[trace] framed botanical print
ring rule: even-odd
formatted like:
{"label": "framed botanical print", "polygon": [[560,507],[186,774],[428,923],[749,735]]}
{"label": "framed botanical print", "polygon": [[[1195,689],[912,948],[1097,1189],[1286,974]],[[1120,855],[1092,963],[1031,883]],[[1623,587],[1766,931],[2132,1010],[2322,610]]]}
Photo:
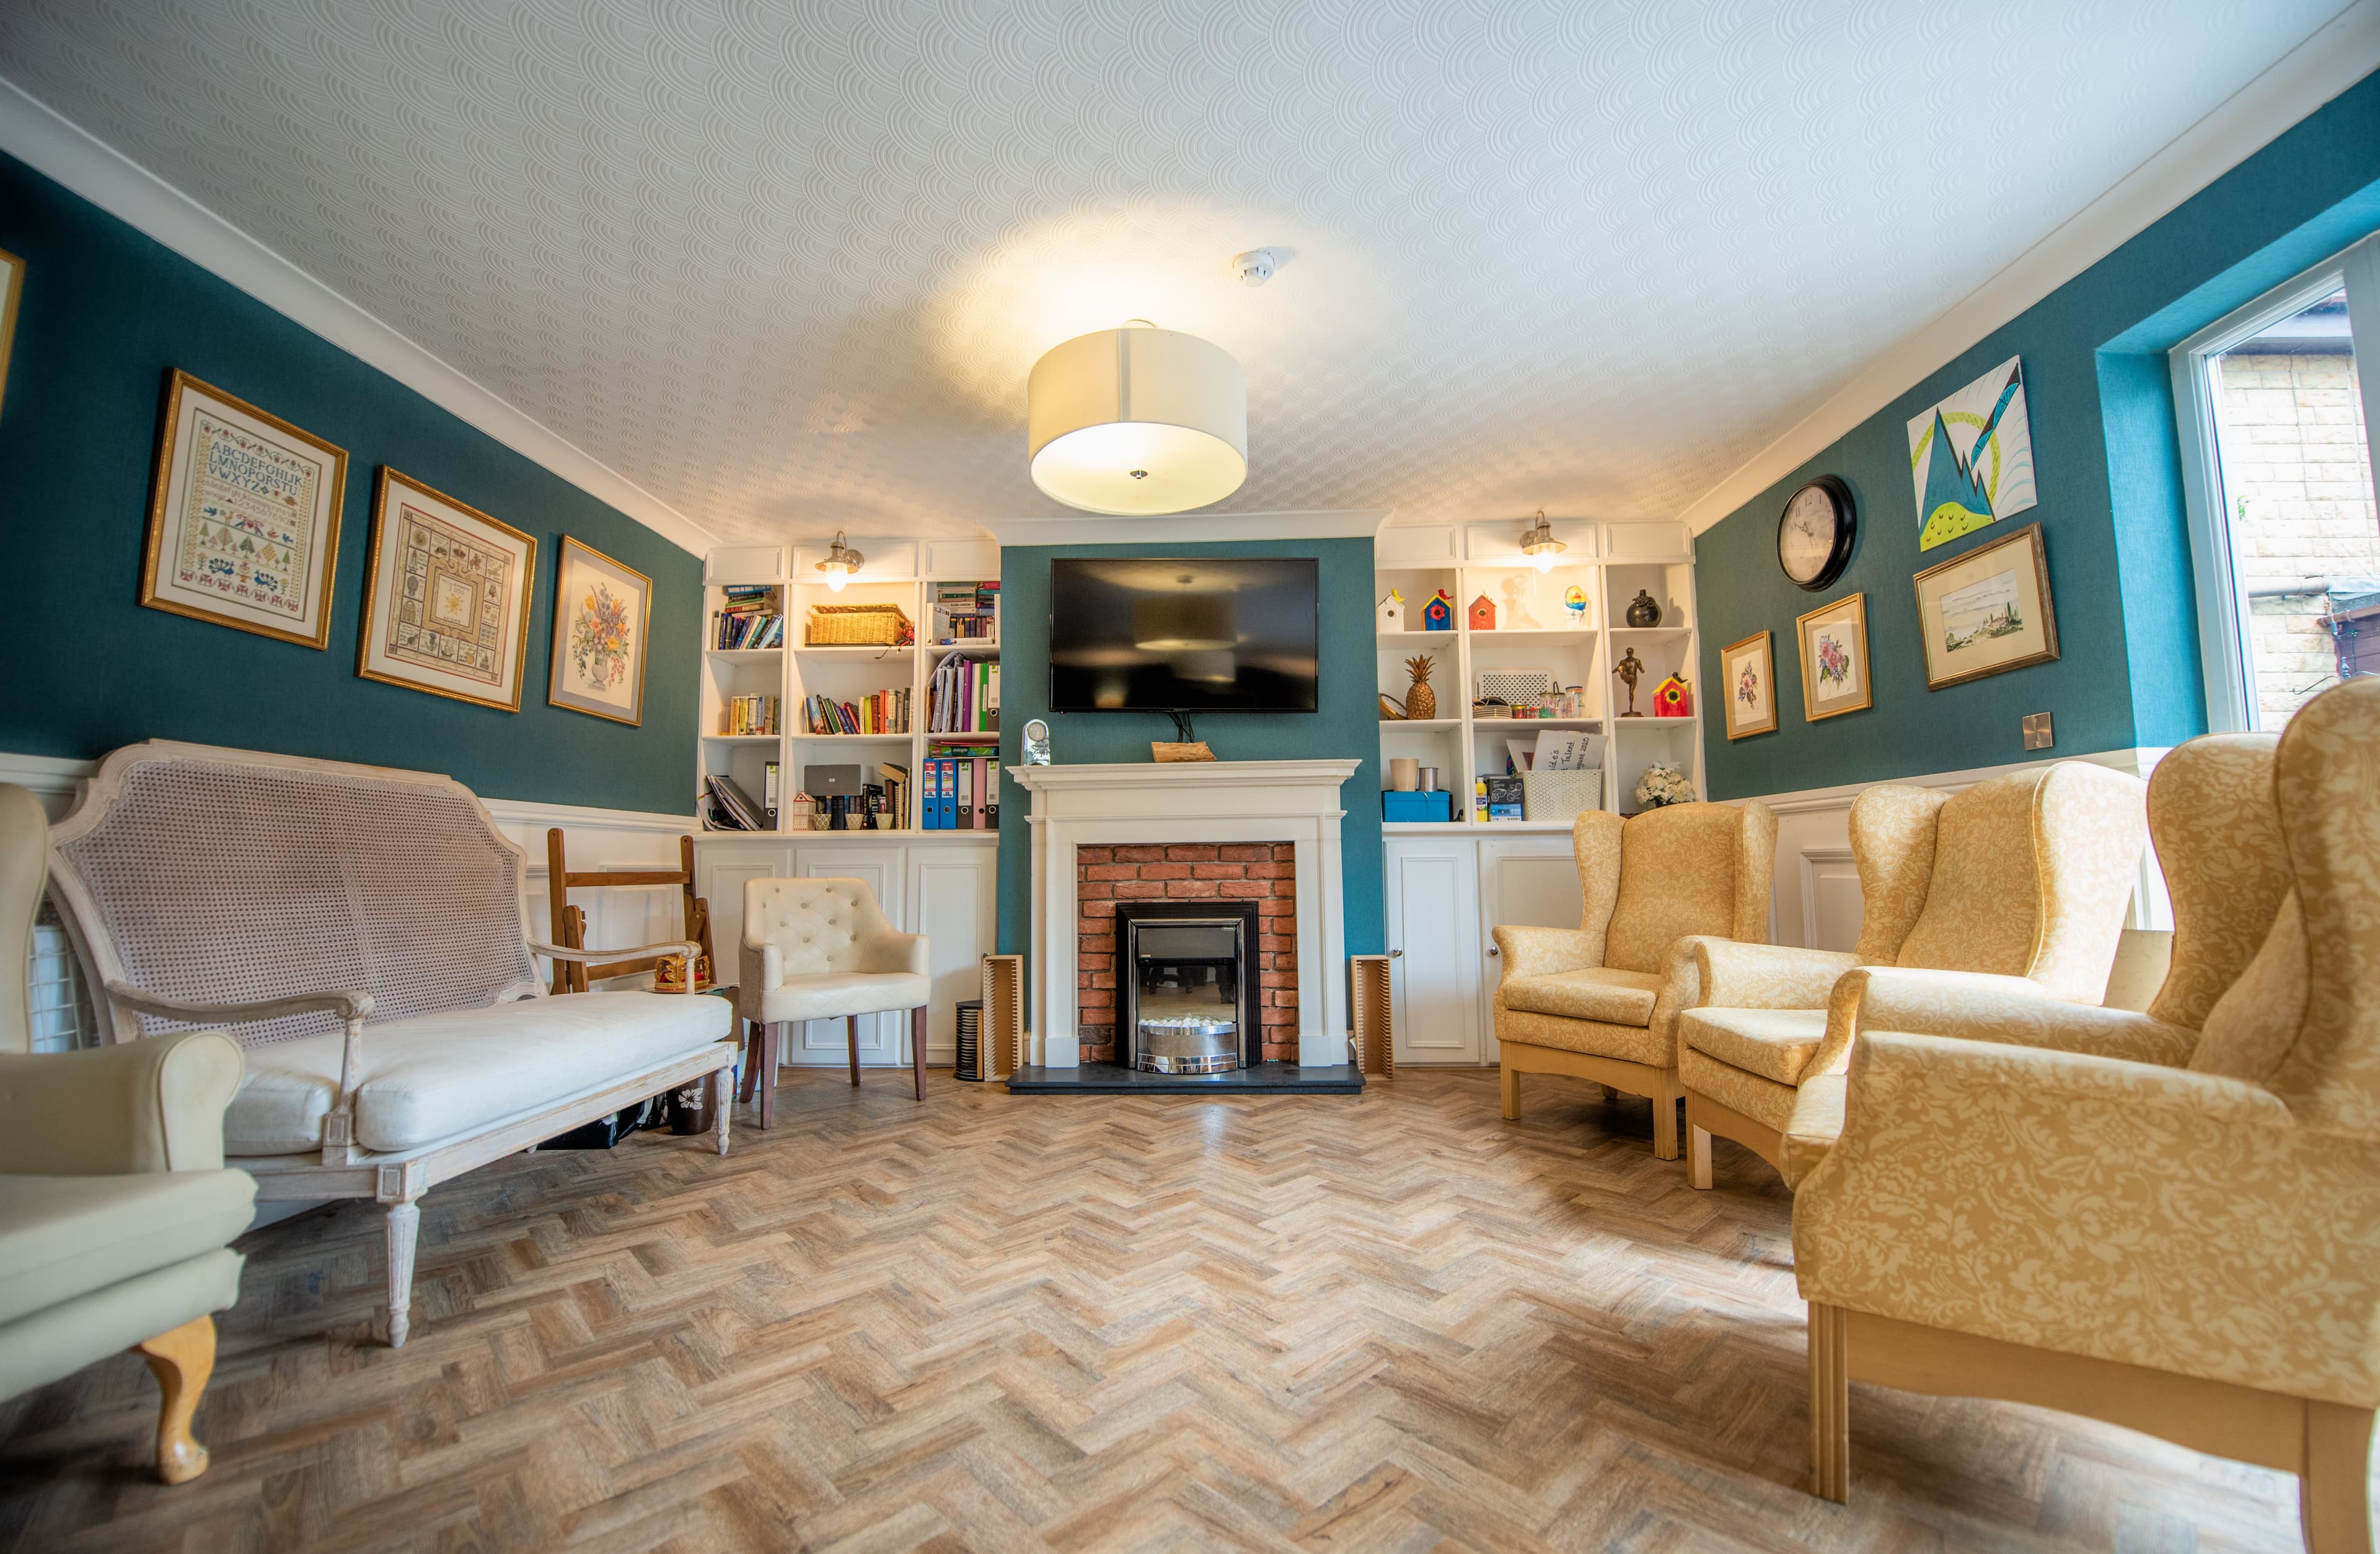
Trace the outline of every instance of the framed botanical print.
{"label": "framed botanical print", "polygon": [[0,249],[0,404],[4,404],[7,370],[12,350],[14,332],[26,268],[25,261],[17,255]]}
{"label": "framed botanical print", "polygon": [[2036,523],[1917,574],[1913,578],[1929,690],[2058,659],[2059,650],[2040,525]]}
{"label": "framed botanical print", "polygon": [[320,650],[327,643],[346,458],[346,451],[176,370],[168,381],[140,589],[142,605]]}
{"label": "framed botanical print", "polygon": [[651,588],[649,577],[565,535],[559,553],[549,703],[630,724],[640,724]]}
{"label": "framed botanical print", "polygon": [[1796,618],[1805,721],[1814,722],[1873,706],[1864,592],[1852,595]]}
{"label": "framed botanical print", "polygon": [[358,669],[359,676],[510,711],[519,710],[537,543],[533,537],[384,466],[379,470]]}
{"label": "framed botanical print", "polygon": [[1731,740],[1776,731],[1779,725],[1774,689],[1773,647],[1770,632],[1765,629],[1724,648],[1721,658],[1721,678],[1726,696],[1726,735]]}

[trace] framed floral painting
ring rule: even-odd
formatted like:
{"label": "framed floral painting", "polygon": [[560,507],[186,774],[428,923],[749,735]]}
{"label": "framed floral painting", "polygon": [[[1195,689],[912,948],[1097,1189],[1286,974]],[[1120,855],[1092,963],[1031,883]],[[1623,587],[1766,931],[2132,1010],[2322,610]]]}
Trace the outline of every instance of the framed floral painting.
{"label": "framed floral painting", "polygon": [[560,551],[549,700],[553,705],[635,725],[640,725],[651,588],[649,577],[565,535]]}
{"label": "framed floral painting", "polygon": [[139,599],[144,606],[320,650],[327,644],[346,459],[346,451],[176,370],[168,378]]}
{"label": "framed floral painting", "polygon": [[1864,592],[1852,595],[1796,618],[1805,721],[1815,722],[1873,706]]}
{"label": "framed floral painting", "polygon": [[519,710],[537,541],[531,536],[383,466],[379,472],[358,672],[363,677],[510,711]]}
{"label": "framed floral painting", "polygon": [[1776,731],[1778,725],[1771,633],[1765,629],[1724,648],[1721,660],[1722,684],[1726,696],[1726,734],[1730,740]]}

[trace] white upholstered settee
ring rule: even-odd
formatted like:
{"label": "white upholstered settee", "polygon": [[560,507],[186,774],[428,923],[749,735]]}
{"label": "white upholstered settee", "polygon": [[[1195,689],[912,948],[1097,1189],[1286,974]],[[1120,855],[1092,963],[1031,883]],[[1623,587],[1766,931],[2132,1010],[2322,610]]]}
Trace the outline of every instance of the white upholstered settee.
{"label": "white upholstered settee", "polygon": [[225,1163],[255,1176],[260,1202],[370,1197],[387,1208],[388,1342],[407,1339],[419,1197],[437,1184],[659,1093],[708,1078],[718,1151],[728,1147],[730,1007],[710,995],[609,991],[548,995],[532,956],[589,961],[696,949],[688,943],[578,953],[529,940],[524,898],[525,859],[464,785],[441,775],[154,741],[110,753],[52,835],[52,893],[98,986],[94,999],[102,1039],[116,1043],[186,1028],[221,1028],[242,1047],[246,1074],[223,1119]]}

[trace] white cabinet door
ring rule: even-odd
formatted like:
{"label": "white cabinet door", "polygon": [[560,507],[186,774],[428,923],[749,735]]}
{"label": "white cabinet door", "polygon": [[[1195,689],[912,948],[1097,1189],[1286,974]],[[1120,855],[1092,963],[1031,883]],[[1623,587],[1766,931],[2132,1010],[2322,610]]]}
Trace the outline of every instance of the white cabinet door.
{"label": "white cabinet door", "polygon": [[929,937],[929,964],[933,990],[929,1024],[928,1063],[950,1064],[955,1062],[955,1004],[980,996],[980,958],[995,949],[997,847],[953,843],[909,847],[907,890],[914,930]]}
{"label": "white cabinet door", "polygon": [[[835,842],[796,844],[795,878],[858,878],[873,891],[886,914],[896,926],[905,923],[904,849],[896,844]],[[841,1064],[846,1062],[848,1038],[844,1019],[805,1022],[799,1038],[781,1047],[781,1061],[786,1064]],[[859,1054],[862,1064],[905,1064],[908,1014],[905,1012],[861,1015],[858,1020]]]}
{"label": "white cabinet door", "polygon": [[1394,1056],[1399,1064],[1463,1064],[1480,1062],[1477,881],[1475,844],[1467,837],[1424,835],[1393,837],[1385,842],[1385,890],[1388,940],[1390,951]]}
{"label": "white cabinet door", "polygon": [[1478,839],[1478,874],[1480,966],[1478,1002],[1482,1062],[1497,1062],[1500,1053],[1494,1032],[1493,997],[1503,965],[1491,934],[1496,926],[1512,925],[1578,928],[1584,905],[1571,838],[1560,833]]}

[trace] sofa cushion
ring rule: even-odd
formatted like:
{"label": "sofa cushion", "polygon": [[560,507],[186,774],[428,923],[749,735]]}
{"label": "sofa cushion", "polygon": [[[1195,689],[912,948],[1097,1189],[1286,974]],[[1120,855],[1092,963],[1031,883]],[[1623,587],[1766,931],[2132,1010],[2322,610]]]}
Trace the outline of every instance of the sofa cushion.
{"label": "sofa cushion", "polygon": [[1825,1010],[1779,1010],[1747,1008],[1704,1008],[1681,1013],[1678,1032],[1685,1046],[1737,1069],[1784,1085],[1796,1085],[1826,1036],[1828,1014]]}
{"label": "sofa cushion", "polygon": [[247,1229],[252,1218],[255,1183],[244,1171],[215,1170],[90,1176],[0,1175],[0,1326],[171,1264],[222,1249]]}
{"label": "sofa cushion", "polygon": [[1532,1013],[1637,1026],[1649,1026],[1658,994],[1665,984],[1662,977],[1609,967],[1599,967],[1503,979],[1498,989],[1505,1007]]}
{"label": "sofa cushion", "polygon": [[[378,1153],[418,1148],[655,1068],[728,1037],[732,1014],[725,1001],[712,996],[600,991],[529,1000],[369,1026],[364,1029],[355,1123],[358,1145]],[[249,1049],[247,1075],[225,1116],[225,1152],[234,1157],[302,1153],[321,1147],[322,1122],[335,1099],[344,1038],[331,1034]]]}

